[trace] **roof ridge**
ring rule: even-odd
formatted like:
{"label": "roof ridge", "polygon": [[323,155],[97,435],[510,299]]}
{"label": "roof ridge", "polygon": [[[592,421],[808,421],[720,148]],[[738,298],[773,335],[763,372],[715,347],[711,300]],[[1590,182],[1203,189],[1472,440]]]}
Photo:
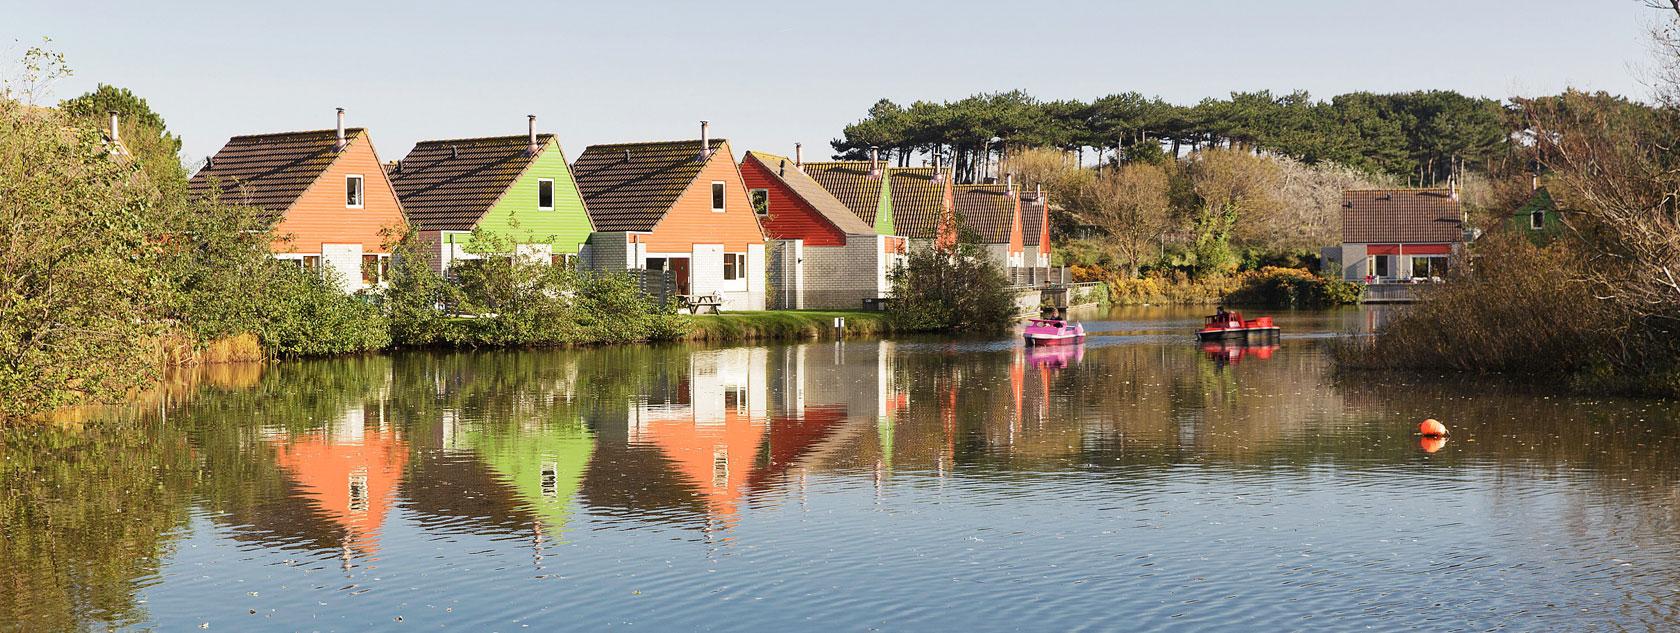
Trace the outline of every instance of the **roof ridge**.
{"label": "roof ridge", "polygon": [[[314,134],[336,134],[337,128],[329,128],[318,130],[305,130],[238,135],[230,137],[230,141],[235,139],[256,138],[287,136]],[[367,132],[367,128],[359,127],[345,127],[346,137]]]}
{"label": "roof ridge", "polygon": [[[615,143],[600,143],[587,146],[585,151],[591,148],[602,147],[619,147],[640,146],[663,145],[670,145],[686,143],[700,143],[700,138],[694,138],[692,139],[664,140],[665,141],[642,141]],[[727,138],[712,138],[708,141],[714,144],[727,142]]]}
{"label": "roof ridge", "polygon": [[[516,135],[472,137],[453,139],[432,139],[416,141],[415,145],[451,143],[463,143],[483,141],[492,141],[511,140],[528,141],[529,137],[528,134],[514,134]],[[553,133],[539,133],[536,138],[557,138],[557,135]]]}

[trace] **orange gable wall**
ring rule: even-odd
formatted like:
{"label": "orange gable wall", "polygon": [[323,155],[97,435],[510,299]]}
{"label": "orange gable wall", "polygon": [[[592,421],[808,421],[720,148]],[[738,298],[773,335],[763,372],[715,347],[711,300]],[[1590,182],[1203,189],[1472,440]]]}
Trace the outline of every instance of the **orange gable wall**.
{"label": "orange gable wall", "polygon": [[1047,197],[1041,195],[1039,198],[1040,203],[1039,207],[1041,215],[1039,243],[1038,250],[1039,254],[1049,255],[1052,251],[1052,247],[1050,241],[1050,234],[1048,216],[1048,212],[1049,206]]}
{"label": "orange gable wall", "polygon": [[[364,132],[354,136],[346,150],[288,209],[276,230],[277,240],[271,249],[278,253],[321,253],[321,243],[342,244],[363,244],[363,253],[385,253],[384,244],[389,238],[381,233],[386,228],[399,229],[406,225],[400,204],[375,152],[368,134]],[[364,209],[345,208],[344,177],[350,174],[363,175]]]}
{"label": "orange gable wall", "polygon": [[1012,196],[1013,206],[1008,252],[1012,254],[1024,253],[1024,243],[1022,223],[1022,214],[1021,195]]}
{"label": "orange gable wall", "polygon": [[[650,233],[638,239],[647,245],[648,252],[690,252],[694,244],[723,244],[725,252],[746,252],[749,244],[763,245],[764,237],[755,214],[751,208],[743,181],[728,144],[723,142],[713,154],[699,174]],[[716,213],[711,210],[711,181],[725,181],[725,213]]]}

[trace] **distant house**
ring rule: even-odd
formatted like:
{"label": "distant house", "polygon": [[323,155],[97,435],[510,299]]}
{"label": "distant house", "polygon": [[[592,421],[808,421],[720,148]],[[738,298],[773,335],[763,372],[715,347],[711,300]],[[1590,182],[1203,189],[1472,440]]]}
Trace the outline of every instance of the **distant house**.
{"label": "distant house", "polygon": [[1023,229],[1021,218],[1021,197],[1012,183],[962,185],[956,186],[954,193],[954,211],[960,227],[977,238],[997,265],[1006,271],[1025,265]]}
{"label": "distant house", "polygon": [[903,259],[907,242],[899,236],[881,234],[802,170],[800,160],[754,151],[745,154],[739,169],[767,237],[786,242],[777,246],[786,250],[773,259],[772,268],[779,272],[771,292],[776,305],[789,308],[860,308],[866,300],[889,296],[891,289],[889,274]]}
{"label": "distant house", "polygon": [[903,168],[886,167],[877,160],[804,163],[805,172],[880,234],[896,235],[907,239],[912,247],[952,241],[957,237],[947,232],[954,212],[954,190],[950,174],[937,167]]}
{"label": "distant house", "polygon": [[1465,240],[1463,211],[1455,193],[1448,189],[1394,189],[1390,190],[1350,190],[1344,192],[1341,245],[1339,259],[1343,278],[1348,280],[1389,281],[1405,281],[1443,277],[1453,256],[1461,251]]}
{"label": "distant house", "polygon": [[189,192],[196,197],[218,196],[224,202],[258,207],[274,218],[276,238],[272,248],[276,257],[336,277],[347,292],[382,285],[385,279],[390,254],[384,245],[391,231],[405,226],[401,206],[378,158],[366,129],[343,127],[343,110],[339,109],[337,129],[233,137],[189,181]]}
{"label": "distant house", "polygon": [[591,222],[562,150],[553,134],[537,134],[534,116],[528,118],[528,134],[520,136],[421,141],[404,158],[388,166],[389,176],[411,225],[426,246],[426,258],[441,272],[457,260],[479,258],[467,248],[474,229],[509,243],[516,254],[535,261],[562,263],[574,261],[592,231]]}
{"label": "distant house", "polygon": [[1564,230],[1558,205],[1545,187],[1538,187],[1527,201],[1515,211],[1509,221],[1509,228],[1526,235],[1536,244],[1548,243]]}
{"label": "distant house", "polygon": [[765,304],[765,241],[727,140],[706,138],[704,125],[700,140],[594,145],[583,151],[572,168],[595,230],[584,249],[583,260],[591,268],[617,270],[657,270],[673,272],[678,295],[721,296],[725,310],[762,310]]}
{"label": "distant house", "polygon": [[1023,194],[1021,208],[1024,266],[1034,268],[1048,268],[1051,264],[1052,249],[1049,216],[1049,199],[1041,187],[1032,192]]}

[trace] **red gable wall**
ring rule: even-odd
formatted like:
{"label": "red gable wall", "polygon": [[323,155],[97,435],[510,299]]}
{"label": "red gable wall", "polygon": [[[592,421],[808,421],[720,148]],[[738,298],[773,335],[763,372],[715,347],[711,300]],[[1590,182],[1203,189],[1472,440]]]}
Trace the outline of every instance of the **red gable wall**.
{"label": "red gable wall", "polygon": [[[753,157],[741,162],[741,175],[748,189],[767,189],[769,197],[769,216],[760,218],[766,236],[778,239],[804,239],[806,246],[841,246],[845,244],[845,236],[802,198],[780,181],[772,171],[774,167],[764,165]],[[795,169],[790,163],[786,169]]]}

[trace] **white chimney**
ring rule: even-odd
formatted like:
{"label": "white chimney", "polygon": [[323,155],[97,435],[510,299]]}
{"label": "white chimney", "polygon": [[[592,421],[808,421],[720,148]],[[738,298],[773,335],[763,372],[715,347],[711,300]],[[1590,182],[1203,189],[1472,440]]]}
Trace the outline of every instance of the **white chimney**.
{"label": "white chimney", "polygon": [[1035,206],[1043,206],[1045,203],[1041,184],[1035,186]]}
{"label": "white chimney", "polygon": [[798,170],[803,171],[802,152],[802,143],[796,143],[795,146],[794,161],[794,165]]}
{"label": "white chimney", "polygon": [[1456,176],[1449,176],[1449,186],[1450,198],[1455,201],[1459,199]]}
{"label": "white chimney", "polygon": [[882,174],[879,164],[879,154],[877,146],[870,146],[870,162],[869,177],[880,177]]}
{"label": "white chimney", "polygon": [[528,154],[534,156],[539,152],[540,148],[537,141],[536,122],[536,115],[530,114],[528,117]]}
{"label": "white chimney", "polygon": [[1013,173],[1006,174],[1006,195],[1012,197],[1016,194],[1015,190]]}
{"label": "white chimney", "polygon": [[933,181],[936,183],[942,183],[944,176],[941,164],[941,154],[936,151],[933,155],[932,166],[933,164]]}
{"label": "white chimney", "polygon": [[115,110],[109,111],[110,127],[110,137],[113,143],[120,143],[119,130],[119,115]]}
{"label": "white chimney", "polygon": [[344,123],[345,113],[345,109],[341,107],[337,109],[337,115],[336,138],[335,151],[343,151],[347,145],[345,135],[345,127]]}
{"label": "white chimney", "polygon": [[699,160],[703,162],[709,159],[711,152],[709,141],[709,121],[703,120],[700,123],[701,132],[700,137],[700,142],[701,148],[699,154]]}

